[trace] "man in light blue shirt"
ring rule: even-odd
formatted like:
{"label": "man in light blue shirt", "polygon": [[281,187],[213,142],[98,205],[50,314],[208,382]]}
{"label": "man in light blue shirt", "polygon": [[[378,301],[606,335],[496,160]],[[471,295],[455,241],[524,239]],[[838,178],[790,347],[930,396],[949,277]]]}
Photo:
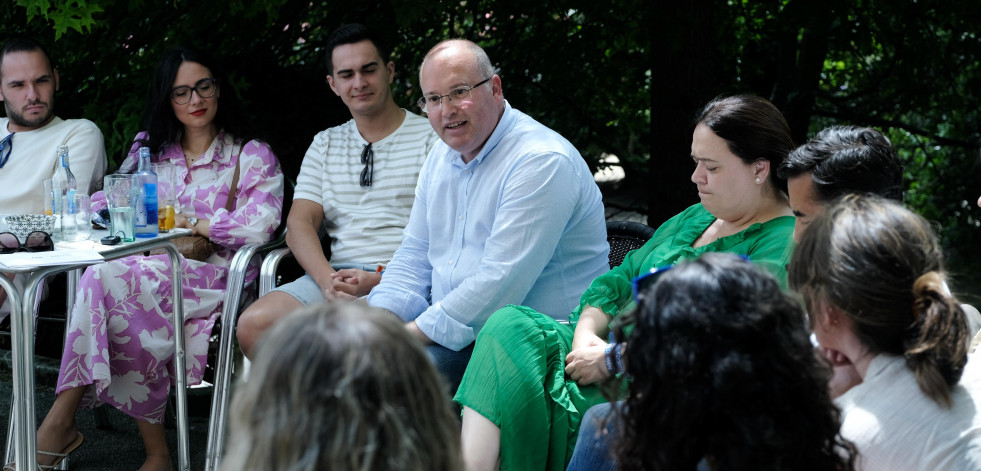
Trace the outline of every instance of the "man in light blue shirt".
{"label": "man in light blue shirt", "polygon": [[402,242],[378,285],[367,298],[368,304],[394,312],[427,347],[437,366],[455,386],[466,367],[476,335],[492,313],[508,304],[526,305],[558,319],[566,318],[591,280],[609,269],[604,213],[601,194],[579,152],[565,138],[511,107],[504,98],[501,81],[485,52],[473,42],[452,39],[439,44],[428,53],[419,71],[423,96],[420,103],[441,140],[432,149],[420,174],[415,200]]}

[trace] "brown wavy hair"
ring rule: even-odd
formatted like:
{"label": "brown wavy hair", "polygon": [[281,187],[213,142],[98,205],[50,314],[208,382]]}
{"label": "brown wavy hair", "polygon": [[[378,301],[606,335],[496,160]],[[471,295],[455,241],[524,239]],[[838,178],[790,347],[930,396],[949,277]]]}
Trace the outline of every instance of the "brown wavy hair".
{"label": "brown wavy hair", "polygon": [[232,407],[230,444],[221,470],[271,470],[314,471],[325,470],[366,471],[370,470],[455,471],[463,470],[458,420],[451,411],[447,388],[425,352],[395,316],[360,303],[333,303],[308,306],[277,323],[259,342],[251,374],[237,392]]}
{"label": "brown wavy hair", "polygon": [[855,326],[859,338],[871,352],[904,356],[907,366],[914,372],[920,389],[940,406],[950,408],[950,389],[958,383],[966,363],[970,337],[966,317],[958,301],[949,291],[944,281],[943,256],[935,232],[926,220],[898,203],[876,196],[848,195],[834,204],[823,214],[813,221],[795,250],[788,271],[789,285],[802,294],[809,308],[822,298],[840,308]]}

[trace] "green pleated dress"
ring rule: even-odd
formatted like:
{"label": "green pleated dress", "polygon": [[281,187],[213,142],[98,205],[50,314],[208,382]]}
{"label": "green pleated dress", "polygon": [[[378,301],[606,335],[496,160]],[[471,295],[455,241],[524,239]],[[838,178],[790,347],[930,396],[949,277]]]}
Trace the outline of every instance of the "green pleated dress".
{"label": "green pleated dress", "polygon": [[582,297],[580,305],[570,315],[571,325],[564,325],[527,307],[509,305],[493,314],[478,335],[474,351],[454,400],[488,418],[501,428],[501,470],[564,470],[574,448],[581,418],[589,407],[605,401],[598,386],[581,386],[564,375],[565,357],[570,352],[575,323],[581,310],[588,304],[615,316],[634,307],[630,281],[640,273],[696,257],[705,252],[728,252],[745,255],[755,264],[772,273],[785,286],[787,265],[792,249],[794,217],[784,216],[753,225],[743,231],[698,248],[690,246],[716,218],[698,203],[664,223],[644,246],[628,254],[622,264],[594,280]]}

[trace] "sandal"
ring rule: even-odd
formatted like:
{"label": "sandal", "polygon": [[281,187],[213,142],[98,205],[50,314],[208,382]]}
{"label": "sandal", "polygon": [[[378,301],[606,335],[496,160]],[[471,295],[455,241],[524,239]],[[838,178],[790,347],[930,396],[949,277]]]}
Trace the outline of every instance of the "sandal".
{"label": "sandal", "polygon": [[[49,452],[41,450],[36,451],[38,455],[50,456],[56,458],[50,465],[38,465],[37,470],[42,471],[53,470],[73,452],[80,447],[84,440],[84,435],[78,431],[76,439],[63,449],[61,453]],[[15,463],[12,462],[7,464],[3,467],[3,471],[16,471]]]}

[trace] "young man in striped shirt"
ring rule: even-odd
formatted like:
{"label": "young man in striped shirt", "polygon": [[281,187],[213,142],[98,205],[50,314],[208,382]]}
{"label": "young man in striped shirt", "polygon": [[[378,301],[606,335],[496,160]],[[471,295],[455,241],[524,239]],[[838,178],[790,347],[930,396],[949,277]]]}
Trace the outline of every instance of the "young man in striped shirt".
{"label": "young man in striped shirt", "polygon": [[[258,300],[244,312],[238,324],[237,335],[243,351],[248,355],[262,334],[277,320],[301,305],[366,295],[381,279],[380,269],[388,263],[401,242],[403,229],[408,222],[419,172],[437,136],[426,119],[400,108],[394,101],[390,88],[396,68],[372,34],[362,24],[340,26],[327,41],[328,81],[333,92],[339,96],[352,113],[352,120],[324,131],[315,137],[303,160],[292,207],[287,218],[287,244],[306,274],[294,282],[281,286]],[[332,238],[330,261],[322,252],[318,232],[323,224]]]}

